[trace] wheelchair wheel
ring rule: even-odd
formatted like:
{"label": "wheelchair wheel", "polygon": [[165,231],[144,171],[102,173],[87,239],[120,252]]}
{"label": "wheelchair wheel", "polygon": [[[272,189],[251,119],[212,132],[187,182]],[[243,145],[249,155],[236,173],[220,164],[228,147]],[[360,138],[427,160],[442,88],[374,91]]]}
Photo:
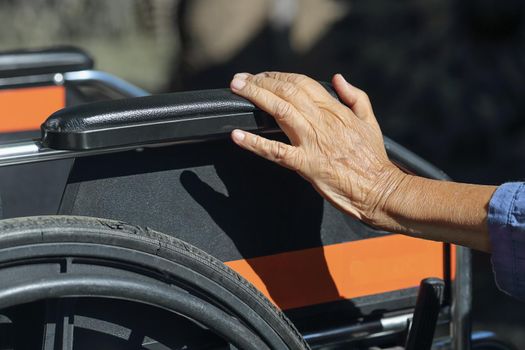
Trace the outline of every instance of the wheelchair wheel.
{"label": "wheelchair wheel", "polygon": [[50,216],[11,219],[0,221],[0,282],[0,345],[0,349],[272,349],[307,349],[308,345],[283,313],[242,277],[211,256],[184,242],[158,232],[116,221],[95,218],[64,216]]}

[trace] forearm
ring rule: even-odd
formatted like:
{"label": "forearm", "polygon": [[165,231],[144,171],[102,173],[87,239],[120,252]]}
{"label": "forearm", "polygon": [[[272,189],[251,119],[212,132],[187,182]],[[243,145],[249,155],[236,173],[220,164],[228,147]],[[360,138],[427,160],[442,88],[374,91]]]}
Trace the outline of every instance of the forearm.
{"label": "forearm", "polygon": [[488,204],[496,188],[495,186],[474,185],[432,180],[405,174],[398,184],[398,188],[394,191],[385,202],[384,211],[387,219],[378,225],[382,228],[422,238],[453,243],[483,251],[490,252],[490,243],[487,225]]}

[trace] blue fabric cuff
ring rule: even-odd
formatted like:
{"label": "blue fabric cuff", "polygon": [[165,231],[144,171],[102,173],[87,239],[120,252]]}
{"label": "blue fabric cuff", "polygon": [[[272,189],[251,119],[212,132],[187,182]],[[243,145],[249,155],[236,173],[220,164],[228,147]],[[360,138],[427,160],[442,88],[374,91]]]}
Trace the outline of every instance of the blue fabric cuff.
{"label": "blue fabric cuff", "polygon": [[495,192],[490,200],[487,220],[492,249],[492,263],[496,281],[499,288],[505,292],[519,299],[525,300],[525,183],[520,182],[502,184]]}

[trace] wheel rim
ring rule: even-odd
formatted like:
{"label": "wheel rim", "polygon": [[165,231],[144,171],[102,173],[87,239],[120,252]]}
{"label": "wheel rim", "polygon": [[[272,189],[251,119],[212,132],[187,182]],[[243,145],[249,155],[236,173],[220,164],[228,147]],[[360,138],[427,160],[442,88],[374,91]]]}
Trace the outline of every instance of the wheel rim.
{"label": "wheel rim", "polygon": [[[206,327],[236,347],[246,349],[261,349],[268,348],[268,344],[259,335],[254,333],[251,327],[243,322],[242,317],[230,313],[219,305],[209,302],[173,285],[168,288],[164,282],[151,280],[147,284],[142,277],[138,280],[125,274],[121,277],[110,274],[83,276],[68,273],[68,266],[79,260],[88,261],[91,265],[106,269],[109,261],[115,269],[115,264],[130,264],[130,250],[122,247],[71,243],[57,244],[44,244],[11,248],[4,254],[0,254],[0,275],[21,266],[31,266],[55,264],[59,267],[51,273],[42,273],[36,280],[34,275],[29,280],[21,274],[18,282],[14,282],[7,286],[0,286],[0,310],[32,302],[60,298],[104,298],[125,300],[150,305],[180,315]],[[158,274],[164,263],[173,265],[173,263],[143,252],[133,251],[135,261],[138,255],[144,255],[158,268],[152,271],[148,266],[142,265],[132,266],[136,269],[141,269],[144,274]],[[72,342],[62,341],[62,349],[72,349]],[[207,321],[210,317],[215,320],[213,324]],[[113,259],[108,260],[109,253],[113,254]],[[118,258],[127,255],[129,260]],[[69,252],[70,256],[65,256],[62,252]],[[280,348],[272,345],[269,348]]]}
{"label": "wheel rim", "polygon": [[[35,301],[52,298],[77,297],[87,296],[91,297],[114,298],[114,295],[120,295],[123,299],[135,302],[144,303],[177,313],[204,325],[237,347],[244,349],[262,349],[267,348],[264,342],[236,319],[230,315],[212,305],[207,304],[191,295],[159,285],[147,285],[140,281],[135,281],[125,278],[89,277],[77,277],[65,276],[60,278],[50,279],[31,284],[12,285],[0,291],[0,309],[6,308]],[[70,344],[65,341],[63,349],[71,349]],[[210,319],[215,321],[210,323]]]}

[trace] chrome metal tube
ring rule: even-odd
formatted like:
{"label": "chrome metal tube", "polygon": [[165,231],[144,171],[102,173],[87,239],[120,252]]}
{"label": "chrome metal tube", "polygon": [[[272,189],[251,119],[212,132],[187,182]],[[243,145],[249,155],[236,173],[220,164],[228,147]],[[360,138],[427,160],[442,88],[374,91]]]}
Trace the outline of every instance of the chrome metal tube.
{"label": "chrome metal tube", "polygon": [[332,343],[348,341],[354,341],[368,338],[373,336],[390,334],[404,331],[406,329],[408,322],[412,316],[412,313],[409,313],[391,317],[386,317],[376,321],[367,322],[332,328],[310,333],[304,333],[303,337],[314,349],[316,345],[323,346],[328,343]]}
{"label": "chrome metal tube", "polygon": [[128,97],[138,97],[151,95],[150,93],[113,75],[101,71],[91,70],[80,71],[63,73],[63,75],[65,82],[90,82],[99,83],[104,86],[117,91]]}
{"label": "chrome metal tube", "polygon": [[470,314],[472,302],[472,286],[471,282],[472,278],[471,267],[471,251],[467,248],[458,246],[456,249],[456,276],[453,282],[453,293],[452,316],[451,330],[452,340],[452,350],[471,350],[471,319]]}

